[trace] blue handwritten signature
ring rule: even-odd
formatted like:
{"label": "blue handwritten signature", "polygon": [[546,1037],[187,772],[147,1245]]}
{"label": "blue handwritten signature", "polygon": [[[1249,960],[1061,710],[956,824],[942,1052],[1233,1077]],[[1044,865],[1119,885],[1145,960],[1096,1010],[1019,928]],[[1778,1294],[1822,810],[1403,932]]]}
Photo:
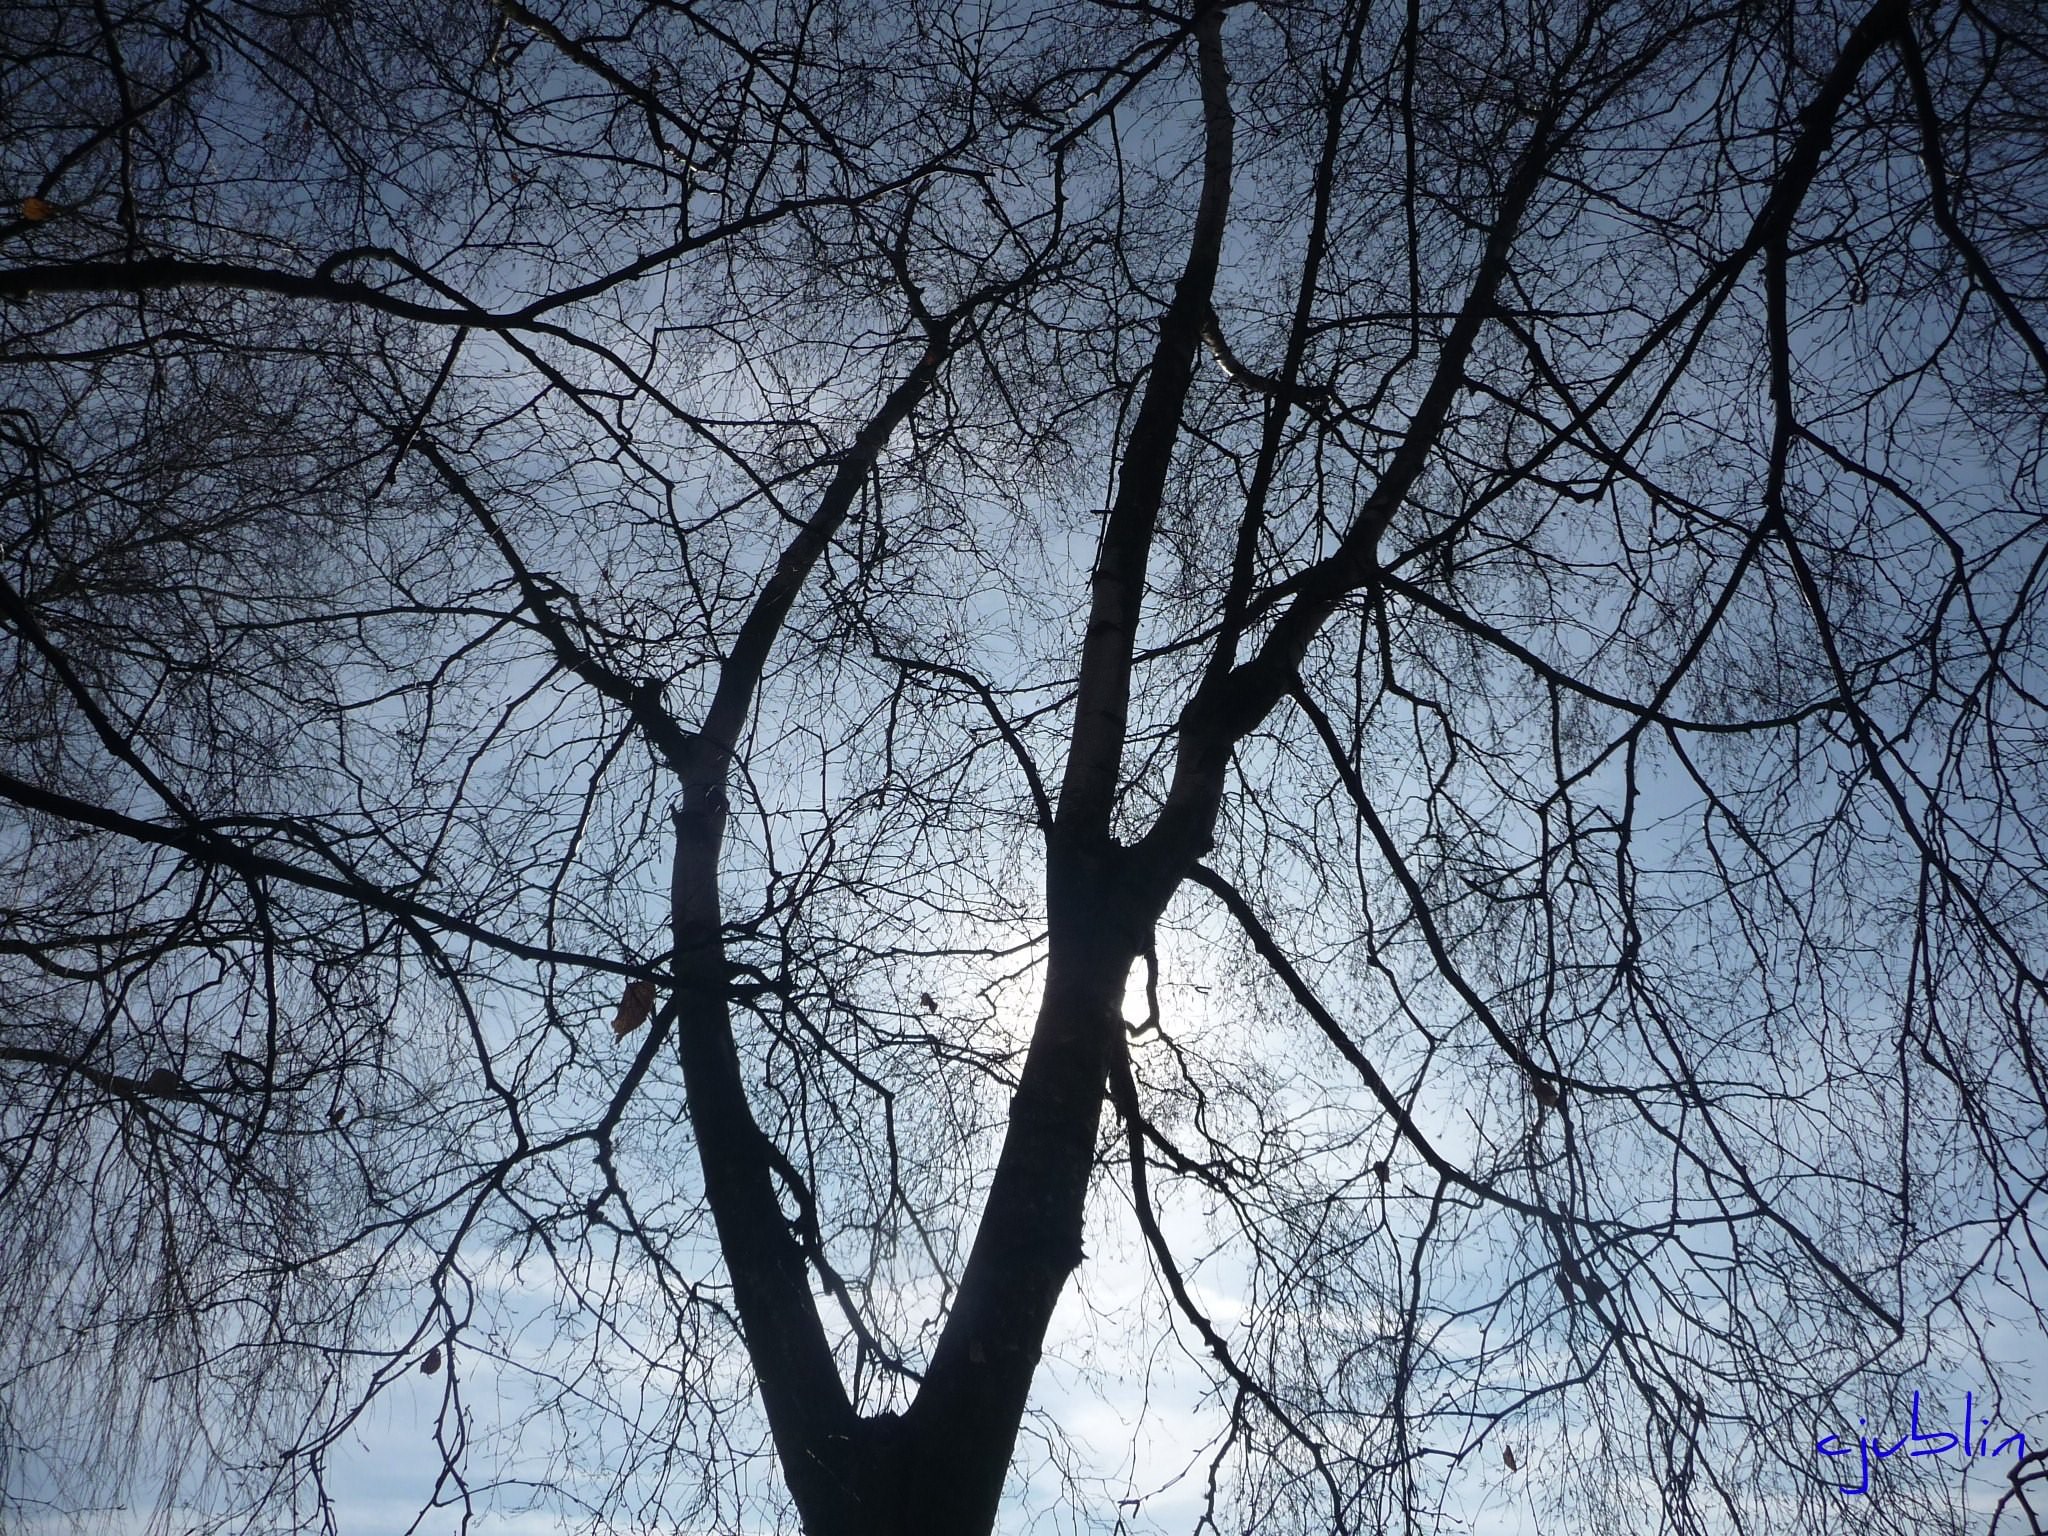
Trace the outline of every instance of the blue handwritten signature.
{"label": "blue handwritten signature", "polygon": [[[1873,1454],[1880,1463],[1898,1454],[1909,1444],[1917,1447],[1908,1453],[1912,1457],[1938,1456],[1960,1447],[1966,1457],[1996,1456],[2014,1447],[2020,1460],[2027,1457],[2027,1441],[2024,1432],[2015,1431],[1986,1451],[1992,1426],[1987,1422],[1974,1446],[1972,1442],[1974,1394],[1966,1391],[1963,1424],[1960,1436],[1951,1430],[1923,1431],[1920,1424],[1920,1392],[1913,1392],[1910,1431],[1887,1448],[1881,1439],[1859,1436],[1855,1445],[1843,1445],[1835,1434],[1823,1435],[1815,1447],[1821,1456],[1834,1457],[1861,1453],[1861,1479],[1858,1485],[1836,1484],[1839,1492],[1849,1497],[1868,1493]],[[1859,1419],[1859,1425],[1867,1425],[1867,1420]]]}

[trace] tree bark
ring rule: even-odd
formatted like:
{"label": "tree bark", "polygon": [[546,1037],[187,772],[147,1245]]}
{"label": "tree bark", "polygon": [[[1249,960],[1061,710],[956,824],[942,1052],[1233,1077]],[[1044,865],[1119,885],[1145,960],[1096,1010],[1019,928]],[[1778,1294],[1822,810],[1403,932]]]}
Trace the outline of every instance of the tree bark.
{"label": "tree bark", "polygon": [[1081,1260],[1083,1219],[1110,1059],[1120,1029],[1124,986],[1148,923],[1131,909],[1112,849],[1094,855],[1056,854],[1048,874],[1050,937],[1046,983],[997,1168],[956,1301],[907,1422],[918,1461],[905,1488],[912,1499],[899,1530],[978,1536],[991,1528],[1043,1341],[1061,1290]]}

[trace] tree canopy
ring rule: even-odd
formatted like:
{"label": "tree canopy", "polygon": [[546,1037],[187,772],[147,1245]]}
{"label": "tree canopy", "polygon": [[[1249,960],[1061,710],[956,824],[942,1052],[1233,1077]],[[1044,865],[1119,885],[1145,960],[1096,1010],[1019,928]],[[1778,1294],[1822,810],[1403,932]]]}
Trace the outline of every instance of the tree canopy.
{"label": "tree canopy", "polygon": [[1979,1424],[2024,1429],[2043,1316],[2048,658],[2048,24],[2021,0],[1635,0],[874,5],[856,0],[18,0],[0,19],[0,1507],[32,1528],[349,1529],[363,1436],[409,1400],[433,1444],[419,1527],[980,1535],[989,1531],[2039,1530],[2041,1453],[1865,1464],[1821,1452],[1972,1396]]}

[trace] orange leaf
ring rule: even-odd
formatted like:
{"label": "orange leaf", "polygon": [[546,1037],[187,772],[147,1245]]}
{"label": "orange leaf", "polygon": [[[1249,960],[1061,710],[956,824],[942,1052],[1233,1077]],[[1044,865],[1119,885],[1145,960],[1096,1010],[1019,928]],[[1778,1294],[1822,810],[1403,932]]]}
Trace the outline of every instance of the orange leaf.
{"label": "orange leaf", "polygon": [[30,196],[23,199],[20,204],[21,217],[30,222],[40,222],[49,219],[55,211],[54,206],[46,200],[38,196]]}
{"label": "orange leaf", "polygon": [[653,983],[643,979],[627,983],[612,1025],[615,1035],[621,1038],[636,1029],[647,1020],[652,1010],[655,993]]}

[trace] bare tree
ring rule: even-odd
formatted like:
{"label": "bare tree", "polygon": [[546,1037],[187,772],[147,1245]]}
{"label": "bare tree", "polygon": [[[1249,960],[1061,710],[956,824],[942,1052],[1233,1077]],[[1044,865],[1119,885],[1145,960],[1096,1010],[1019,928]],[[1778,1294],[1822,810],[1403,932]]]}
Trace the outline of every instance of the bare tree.
{"label": "bare tree", "polygon": [[[1084,1527],[1421,1531],[1496,1502],[1563,1530],[1961,1529],[2031,1517],[2026,1458],[1995,1458],[1996,1511],[1957,1473],[1828,1459],[1825,1440],[1968,1381],[1981,1415],[2022,1424],[2027,1362],[1987,1329],[2038,1330],[2048,1099],[2042,1064],[2043,138],[2048,30],[2022,6],[1101,4],[1000,8],[641,3],[260,7],[210,1],[11,10],[0,131],[13,209],[0,223],[0,624],[6,638],[0,1041],[0,1463],[8,1505],[91,1520],[144,1490],[160,1527],[340,1521],[328,1469],[373,1405],[432,1377],[440,1477],[421,1502],[594,1527],[976,1533],[1046,1518]],[[1188,1402],[1171,1476],[1068,1431],[1043,1394],[1046,1351]]]}

